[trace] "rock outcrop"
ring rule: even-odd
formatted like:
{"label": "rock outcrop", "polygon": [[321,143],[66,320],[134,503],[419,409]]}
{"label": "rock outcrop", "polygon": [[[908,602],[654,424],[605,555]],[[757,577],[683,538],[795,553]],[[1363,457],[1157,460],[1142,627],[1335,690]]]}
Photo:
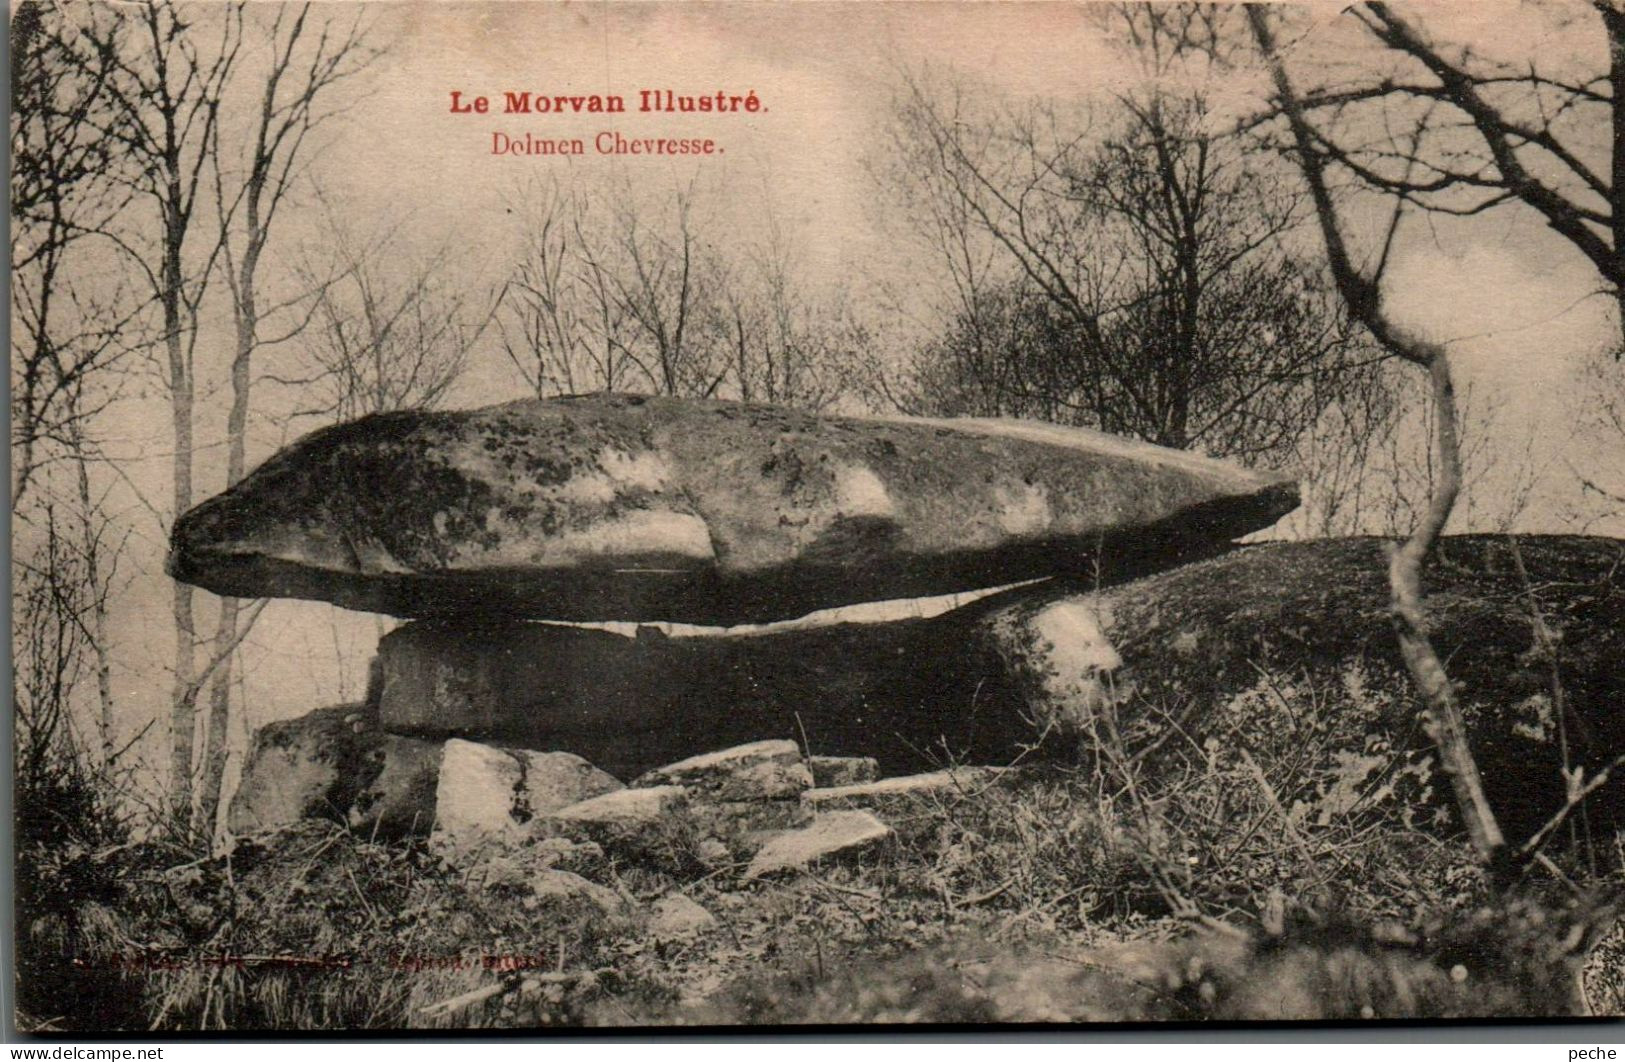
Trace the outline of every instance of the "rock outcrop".
{"label": "rock outcrop", "polygon": [[1156,570],[1274,522],[1298,504],[1293,482],[1221,462],[1090,431],[1016,421],[872,419],[810,415],[777,407],[615,395],[518,402],[470,412],[384,413],[314,433],[281,451],[234,487],[177,520],[168,567],[174,577],[224,595],[307,597],[400,616],[670,621],[720,625],[787,619],[829,606],[989,587],[1050,574]]}
{"label": "rock outcrop", "polygon": [[[1072,600],[1090,609],[1122,660],[1110,683],[1120,697],[1115,722],[1130,750],[1158,744],[1164,758],[1212,739],[1222,748],[1270,742],[1343,749],[1360,756],[1373,738],[1420,750],[1429,747],[1418,723],[1415,692],[1398,654],[1389,605],[1384,539],[1352,538],[1252,546]],[[1431,637],[1462,702],[1471,745],[1492,804],[1509,839],[1526,838],[1565,802],[1564,758],[1590,776],[1625,751],[1625,713],[1620,710],[1621,675],[1625,675],[1625,540],[1575,536],[1473,536],[1446,536],[1424,570]],[[1076,714],[1075,730],[1087,724],[1088,711],[1075,712],[1060,684],[1035,669],[1026,682],[1024,700],[1050,718]],[[1592,831],[1601,838],[1625,822],[1625,778],[1616,777],[1587,804]],[[1055,598],[1019,600],[1001,618],[1008,624],[1054,606]],[[1186,736],[1178,742],[1161,740],[1175,722]],[[1315,706],[1306,716],[1291,714],[1301,705]],[[1155,770],[1155,755],[1141,769]]]}
{"label": "rock outcrop", "polygon": [[386,733],[380,728],[377,710],[361,704],[321,709],[302,717],[270,724],[257,730],[227,817],[232,833],[242,835],[289,825],[303,819],[329,819],[344,823],[364,834],[391,837],[427,833],[432,824],[442,745]]}

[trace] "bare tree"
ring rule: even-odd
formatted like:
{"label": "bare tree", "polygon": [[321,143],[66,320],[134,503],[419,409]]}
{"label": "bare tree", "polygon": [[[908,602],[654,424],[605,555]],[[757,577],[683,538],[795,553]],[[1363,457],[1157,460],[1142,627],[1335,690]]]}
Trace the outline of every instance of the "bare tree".
{"label": "bare tree", "polygon": [[[1320,537],[1363,534],[1406,536],[1435,495],[1440,469],[1428,441],[1434,435],[1435,402],[1430,389],[1406,365],[1380,365],[1381,377],[1373,386],[1351,388],[1328,407],[1322,417],[1292,448],[1293,459],[1301,473],[1302,507],[1274,530],[1288,537]],[[1468,385],[1457,396],[1461,457],[1461,486],[1450,524],[1466,529],[1509,531],[1528,513],[1544,467],[1534,453],[1534,436],[1526,426],[1521,436],[1509,425],[1507,403],[1496,394]]]}
{"label": "bare tree", "polygon": [[631,202],[620,202],[612,217],[607,247],[583,247],[590,272],[607,277],[617,304],[625,313],[631,333],[625,352],[656,394],[712,397],[728,371],[725,364],[719,368],[713,341],[720,330],[715,316],[720,280],[716,259],[699,234],[692,187],[673,193],[667,210],[651,211]]}
{"label": "bare tree", "polygon": [[[62,446],[61,459],[43,463],[27,507],[14,514],[15,557],[15,658],[13,694],[18,726],[18,766],[31,773],[27,786],[71,773],[81,780],[95,777],[106,790],[121,750],[116,748],[116,705],[113,691],[109,599],[117,583],[128,532],[121,531],[105,507],[105,494],[91,486],[92,457],[76,437]],[[76,726],[76,694],[86,671],[94,672],[96,701],[88,725]],[[85,420],[70,409],[67,422],[78,432]]]}
{"label": "bare tree", "polygon": [[71,693],[84,667],[89,632],[85,624],[84,575],[71,547],[72,531],[62,525],[62,515],[55,501],[42,502],[38,519],[42,532],[31,550],[15,557],[13,648],[14,764],[19,791],[45,786],[59,757],[71,756]]}
{"label": "bare tree", "polygon": [[82,432],[76,430],[70,444],[72,456],[80,538],[76,545],[84,577],[84,601],[88,615],[88,627],[85,634],[93,659],[97,694],[97,725],[99,764],[104,774],[114,767],[115,701],[112,684],[112,635],[109,619],[109,600],[128,533],[121,534],[105,510],[105,496],[93,490],[90,472],[91,461]]}
{"label": "bare tree", "polygon": [[525,242],[499,300],[498,328],[504,351],[537,396],[625,389],[636,369],[630,354],[632,320],[619,295],[619,285],[611,280],[611,265],[604,250],[593,250],[607,242],[586,198],[554,182],[532,185],[514,197],[510,209],[520,217]]}
{"label": "bare tree", "polygon": [[[1051,105],[989,115],[972,105],[966,92],[907,78],[893,124],[897,164],[889,176],[947,268],[958,300],[945,339],[929,349],[954,385],[976,392],[983,411],[1043,417],[1218,454],[1255,455],[1279,451],[1314,421],[1339,391],[1338,377],[1370,356],[1315,284],[1314,272],[1286,252],[1286,239],[1303,217],[1301,198],[1215,126],[1207,98],[1200,90],[1177,91],[1160,78],[1206,9],[1180,22],[1136,4],[1120,11],[1129,39],[1151,66],[1145,89],[1122,93],[1113,106],[1070,110]],[[913,401],[936,405],[928,365]]]}
{"label": "bare tree", "polygon": [[[109,603],[128,536],[106,509],[106,490],[92,481],[92,468],[101,460],[92,431],[94,419],[119,397],[126,380],[120,363],[140,342],[139,316],[148,306],[98,267],[115,238],[114,219],[131,198],[120,154],[101,133],[113,105],[117,25],[78,21],[73,10],[33,1],[17,8],[11,27],[16,74],[13,81],[12,288],[13,533],[18,544],[14,700],[18,707],[20,768],[31,772],[21,787],[39,791],[47,780],[91,780],[105,793],[118,756]],[[75,687],[85,671],[95,674],[95,710],[81,734],[74,725]]]}
{"label": "bare tree", "polygon": [[610,209],[595,209],[587,199],[556,182],[529,186],[509,209],[522,219],[523,243],[499,298],[498,328],[503,350],[536,395],[625,390],[694,397],[731,397],[823,408],[851,386],[845,372],[869,337],[842,296],[817,297],[800,280],[792,252],[775,224],[760,241],[730,240],[726,250],[711,238],[694,186],[651,197],[626,188]]}
{"label": "bare tree", "polygon": [[1428,637],[1420,579],[1421,565],[1448,521],[1461,485],[1461,455],[1453,379],[1447,349],[1396,324],[1384,307],[1381,285],[1390,250],[1409,203],[1408,196],[1396,196],[1381,253],[1373,265],[1361,267],[1353,257],[1327,175],[1330,166],[1347,164],[1345,157],[1310,120],[1285,67],[1268,15],[1259,5],[1247,7],[1250,29],[1269,66],[1277,105],[1289,128],[1291,148],[1310,191],[1332,273],[1348,310],[1387,352],[1426,371],[1433,400],[1433,452],[1439,475],[1427,508],[1404,543],[1391,550],[1389,572],[1392,608],[1402,656],[1422,699],[1424,727],[1437,747],[1474,849],[1499,877],[1506,875],[1511,855],[1486,799],[1453,687]]}
{"label": "bare tree", "polygon": [[829,406],[851,387],[846,373],[869,343],[868,330],[853,316],[843,295],[819,299],[799,284],[793,253],[780,227],[773,221],[762,244],[750,248],[722,279],[719,320],[725,334],[722,343],[732,364],[732,390],[742,401],[763,401],[817,410]]}
{"label": "bare tree", "polygon": [[[112,61],[111,100],[106,122],[98,128],[127,163],[132,204],[151,208],[153,228],[121,238],[118,243],[160,309],[163,379],[169,398],[173,444],[171,463],[173,514],[190,509],[194,495],[196,375],[195,366],[199,313],[222,246],[219,234],[197,224],[200,204],[205,203],[209,161],[225,95],[243,45],[243,11],[235,5],[208,10],[181,6],[169,0],[145,0],[117,9],[86,5],[89,28]],[[176,828],[185,829],[193,809],[195,703],[206,677],[198,675],[196,627],[192,588],[175,580],[172,589],[175,654],[169,731],[171,748],[170,807]]]}
{"label": "bare tree", "polygon": [[300,387],[302,405],[295,415],[342,421],[377,412],[434,407],[446,396],[493,317],[491,311],[475,303],[477,296],[459,287],[461,272],[449,249],[443,247],[420,259],[400,245],[398,231],[371,238],[357,237],[336,220],[327,250],[330,261],[301,268],[306,285],[315,291],[313,323],[305,341],[314,372],[301,378],[271,377]]}
{"label": "bare tree", "polygon": [[[365,67],[372,54],[361,45],[359,21],[290,5],[265,14],[243,3],[196,5],[166,0],[144,0],[123,8],[88,5],[79,16],[94,53],[109,60],[108,105],[96,129],[117,159],[130,202],[119,230],[108,233],[157,308],[161,375],[170,402],[172,513],[184,513],[194,501],[199,388],[198,341],[212,280],[226,278],[236,335],[230,362],[231,403],[226,419],[226,480],[235,482],[244,472],[254,353],[280,338],[263,335],[264,321],[292,303],[266,303],[260,275],[279,211],[301,179],[312,132],[332,116],[335,87]],[[229,703],[230,653],[244,636],[235,602],[224,602],[209,658],[201,662],[192,588],[176,580],[172,588],[175,654],[169,725],[171,753],[170,810],[177,829],[205,834],[217,800]],[[196,701],[212,680],[211,707],[199,756]],[[150,207],[154,224],[145,228],[134,220]]]}
{"label": "bare tree", "polygon": [[[1603,290],[1623,312],[1620,179],[1625,173],[1625,123],[1619,106],[1625,84],[1625,10],[1614,0],[1594,0],[1590,10],[1546,4],[1525,5],[1522,13],[1561,30],[1594,29],[1605,63],[1594,64],[1577,50],[1557,49],[1547,57],[1496,58],[1490,49],[1438,39],[1423,19],[1377,1],[1353,6],[1342,22],[1373,47],[1376,60],[1349,77],[1338,64],[1311,64],[1299,76],[1310,87],[1297,89],[1268,14],[1249,7],[1249,25],[1270,66],[1278,109],[1286,117],[1287,149],[1296,157],[1311,189],[1334,274],[1349,310],[1385,348],[1426,369],[1433,396],[1435,487],[1429,506],[1393,559],[1390,575],[1401,644],[1426,706],[1425,717],[1457,787],[1457,797],[1474,844],[1490,864],[1504,871],[1514,859],[1476,789],[1449,683],[1424,634],[1418,574],[1421,561],[1448,520],[1463,479],[1458,415],[1445,348],[1399,328],[1385,309],[1380,281],[1403,220],[1409,213],[1470,218],[1503,208],[1530,210],[1595,266]],[[1391,203],[1390,220],[1374,265],[1359,266],[1352,254],[1330,188],[1332,174]]]}
{"label": "bare tree", "polygon": [[1384,458],[1396,446],[1413,403],[1407,379],[1399,375],[1395,365],[1374,365],[1354,379],[1293,443],[1290,457],[1298,472],[1303,505],[1276,528],[1287,537],[1318,538],[1390,531],[1395,499],[1405,497]]}
{"label": "bare tree", "polygon": [[1049,299],[1018,281],[997,286],[980,287],[962,311],[949,321],[945,330],[925,343],[915,352],[899,403],[906,412],[958,416],[1013,416],[1062,423],[1107,424],[1105,395],[1083,406],[1088,381],[1076,350],[1085,342],[1069,316],[1061,314]]}
{"label": "bare tree", "polygon": [[17,511],[39,465],[40,446],[53,442],[69,449],[85,441],[84,423],[109,402],[118,388],[106,385],[108,372],[131,348],[132,317],[141,310],[116,283],[85,284],[84,252],[104,240],[108,224],[129,199],[129,189],[121,184],[116,153],[101,132],[112,103],[113,53],[96,34],[73,24],[55,4],[32,1],[20,5],[12,19],[12,255],[12,509]]}
{"label": "bare tree", "polygon": [[[1604,292],[1614,301],[1625,336],[1625,115],[1625,6],[1618,0],[1591,0],[1590,11],[1606,65],[1588,66],[1582,49],[1564,48],[1500,59],[1490,49],[1436,38],[1422,18],[1405,14],[1383,2],[1357,3],[1348,16],[1391,62],[1366,62],[1345,77],[1341,67],[1315,71],[1316,81],[1297,94],[1305,115],[1316,120],[1311,133],[1335,126],[1338,164],[1365,186],[1431,213],[1469,217],[1510,206],[1530,210],[1595,266]],[[1523,6],[1523,13],[1558,29],[1589,16],[1580,5],[1539,2]]]}
{"label": "bare tree", "polygon": [[1621,468],[1620,455],[1625,454],[1625,377],[1616,370],[1621,351],[1599,350],[1588,363],[1582,376],[1583,397],[1579,437],[1583,444],[1583,453],[1570,461],[1570,470],[1582,487],[1582,499],[1576,516],[1588,526],[1615,525],[1625,516],[1625,471]]}
{"label": "bare tree", "polygon": [[[110,541],[116,532],[98,507],[82,511],[71,496],[67,501],[48,496],[37,503],[16,558],[14,703],[16,708],[19,766],[31,772],[45,772],[55,757],[85,753],[103,775],[112,769],[117,754],[115,708],[111,685],[107,604],[123,543]],[[74,694],[88,669],[96,675],[97,704],[90,729],[95,736],[94,749],[82,749],[74,730]]]}

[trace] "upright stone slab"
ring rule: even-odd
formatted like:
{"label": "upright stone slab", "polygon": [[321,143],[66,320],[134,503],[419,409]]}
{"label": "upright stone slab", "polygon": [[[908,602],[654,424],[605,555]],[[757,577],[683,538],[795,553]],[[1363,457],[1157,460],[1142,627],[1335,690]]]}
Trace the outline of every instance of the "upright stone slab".
{"label": "upright stone slab", "polygon": [[430,738],[461,737],[514,746],[572,750],[623,779],[698,754],[793,734],[818,755],[873,756],[886,773],[915,772],[942,756],[973,763],[1007,763],[1040,734],[1085,704],[1101,704],[1111,687],[1098,671],[1116,657],[1083,606],[1043,607],[1069,588],[1041,585],[1000,594],[938,616],[867,624],[852,623],[752,634],[668,636],[648,628],[634,638],[608,631],[531,623],[462,627],[415,622],[393,632],[380,643],[382,720],[390,731]]}
{"label": "upright stone slab", "polygon": [[186,513],[175,525],[168,567],[173,576],[223,595],[302,597],[404,616],[672,621],[719,625],[787,619],[826,607],[995,586],[1043,575],[1151,571],[1270,524],[1298,504],[1293,482],[1230,464],[1090,431],[1014,421],[827,418],[777,407],[616,395],[515,402],[472,412],[390,412],[316,432],[276,454],[233,488]]}

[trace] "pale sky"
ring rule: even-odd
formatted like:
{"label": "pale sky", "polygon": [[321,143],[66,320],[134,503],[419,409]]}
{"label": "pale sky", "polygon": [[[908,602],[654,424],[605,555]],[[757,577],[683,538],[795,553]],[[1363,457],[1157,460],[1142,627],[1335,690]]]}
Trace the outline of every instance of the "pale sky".
{"label": "pale sky", "polygon": [[[921,265],[887,221],[887,208],[864,164],[885,148],[880,132],[897,71],[928,63],[978,83],[988,99],[1101,99],[1132,84],[1136,71],[1105,40],[1081,3],[1003,3],[470,4],[448,3],[372,4],[378,30],[397,43],[328,159],[324,180],[335,197],[365,212],[409,211],[428,234],[463,233],[481,262],[496,267],[515,233],[504,221],[504,204],[526,178],[560,179],[590,186],[624,179],[655,194],[697,181],[719,229],[750,237],[772,220],[784,228],[810,279],[872,278],[883,285]],[[1572,354],[1589,349],[1610,329],[1606,300],[1584,298],[1595,282],[1593,267],[1531,215],[1510,209],[1490,218],[1413,225],[1397,256],[1388,290],[1393,308],[1422,332],[1452,341],[1464,369],[1529,393],[1528,381],[1567,377]],[[1438,33],[1503,59],[1570,54],[1600,69],[1602,41],[1582,4],[1569,27],[1500,0],[1428,6],[1425,18]],[[649,87],[697,93],[756,91],[766,110],[753,115],[453,115],[450,91],[488,95],[496,112],[503,92],[622,95],[635,110],[638,90]],[[724,152],[703,160],[608,157],[592,155],[592,137],[607,128],[635,136],[713,137]],[[1320,5],[1317,29],[1299,44],[1311,63],[1361,63],[1339,5]],[[493,132],[587,140],[586,158],[492,157]],[[462,396],[470,403],[504,396],[515,382],[504,364],[477,366]],[[1257,103],[1262,73],[1227,77],[1220,90],[1241,114]]]}

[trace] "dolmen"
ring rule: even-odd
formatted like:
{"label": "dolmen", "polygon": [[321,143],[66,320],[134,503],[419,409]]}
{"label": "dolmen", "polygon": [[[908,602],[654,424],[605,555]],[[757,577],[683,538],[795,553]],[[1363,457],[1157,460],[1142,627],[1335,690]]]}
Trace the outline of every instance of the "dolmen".
{"label": "dolmen", "polygon": [[[532,754],[569,754],[544,769],[577,773],[598,789],[716,749],[791,738],[807,756],[872,758],[883,776],[918,771],[933,762],[998,764],[1115,697],[1109,677],[1121,662],[1081,590],[1110,586],[1224,552],[1239,537],[1269,526],[1299,504],[1292,479],[1097,432],[1010,420],[826,417],[768,405],[606,394],[523,401],[466,412],[389,412],[315,432],[285,448],[229,490],[186,513],[173,528],[170,575],[225,596],[310,598],[409,620],[382,640],[368,702],[277,724],[257,737],[239,797],[258,809],[244,823],[311,813],[310,801],[277,794],[276,778],[304,771],[329,806],[338,785],[347,814],[376,832],[423,832],[437,813],[427,806],[447,742],[488,746],[522,772],[542,770]],[[876,621],[808,620],[809,614],[861,604],[992,590],[961,608]]]}

